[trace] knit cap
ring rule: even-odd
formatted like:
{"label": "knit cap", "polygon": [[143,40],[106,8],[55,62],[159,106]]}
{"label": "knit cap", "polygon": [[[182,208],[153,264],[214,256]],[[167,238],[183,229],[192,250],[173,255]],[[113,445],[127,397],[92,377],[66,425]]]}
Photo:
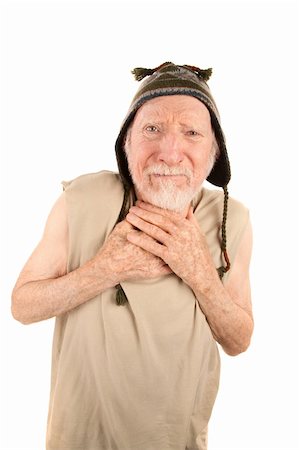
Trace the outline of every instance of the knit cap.
{"label": "knit cap", "polygon": [[125,185],[132,186],[132,181],[124,148],[124,141],[128,128],[132,121],[138,109],[147,101],[156,97],[170,95],[188,95],[196,98],[202,102],[208,108],[211,118],[211,123],[220,152],[212,170],[206,180],[216,186],[224,188],[228,183],[230,179],[230,168],[225,141],[225,137],[220,124],[220,118],[218,110],[207,83],[212,73],[212,69],[208,69],[204,70],[197,67],[187,65],[179,66],[170,62],[166,62],[154,69],[136,68],[131,72],[135,75],[136,80],[140,81],[147,77],[142,83],[131,103],[130,107],[121,127],[115,146],[117,160],[120,174]]}

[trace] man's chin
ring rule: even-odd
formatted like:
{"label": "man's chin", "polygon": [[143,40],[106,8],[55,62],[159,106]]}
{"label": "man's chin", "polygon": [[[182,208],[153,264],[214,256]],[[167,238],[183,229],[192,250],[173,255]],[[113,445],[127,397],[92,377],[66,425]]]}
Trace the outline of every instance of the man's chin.
{"label": "man's chin", "polygon": [[193,193],[187,192],[183,193],[179,191],[175,193],[171,192],[171,193],[148,190],[148,191],[141,195],[140,198],[144,201],[160,208],[178,212],[182,212],[186,210],[193,198]]}

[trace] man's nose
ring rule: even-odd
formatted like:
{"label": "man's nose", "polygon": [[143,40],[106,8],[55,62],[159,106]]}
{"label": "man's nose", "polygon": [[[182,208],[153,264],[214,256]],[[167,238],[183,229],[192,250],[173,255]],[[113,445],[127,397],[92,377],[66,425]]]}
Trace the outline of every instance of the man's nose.
{"label": "man's nose", "polygon": [[181,139],[178,134],[169,132],[164,135],[159,144],[159,149],[158,153],[157,158],[159,162],[163,162],[170,166],[179,164],[183,159],[183,144]]}

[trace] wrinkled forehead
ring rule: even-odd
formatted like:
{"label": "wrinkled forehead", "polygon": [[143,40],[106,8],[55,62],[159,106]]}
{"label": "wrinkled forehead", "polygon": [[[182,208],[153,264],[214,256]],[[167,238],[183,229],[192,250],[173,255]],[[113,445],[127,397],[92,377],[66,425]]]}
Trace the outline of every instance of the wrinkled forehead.
{"label": "wrinkled forehead", "polygon": [[151,99],[144,103],[138,110],[133,120],[133,123],[138,123],[150,120],[156,120],[160,122],[171,120],[183,121],[194,123],[201,123],[211,127],[211,117],[208,109],[199,99],[186,95],[175,95],[171,96],[162,96]]}

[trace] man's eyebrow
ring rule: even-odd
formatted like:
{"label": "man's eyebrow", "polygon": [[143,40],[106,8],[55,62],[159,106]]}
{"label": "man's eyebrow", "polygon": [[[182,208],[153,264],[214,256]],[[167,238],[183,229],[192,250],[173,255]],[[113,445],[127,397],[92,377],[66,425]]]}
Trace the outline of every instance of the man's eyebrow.
{"label": "man's eyebrow", "polygon": [[144,127],[145,126],[149,125],[164,126],[166,123],[167,122],[160,117],[154,116],[149,116],[147,117],[146,117],[140,122],[140,126]]}
{"label": "man's eyebrow", "polygon": [[190,121],[181,121],[178,123],[182,126],[186,127],[190,127],[190,126],[195,128],[206,129],[206,126],[201,123],[199,122],[201,121],[192,120],[188,120]]}

